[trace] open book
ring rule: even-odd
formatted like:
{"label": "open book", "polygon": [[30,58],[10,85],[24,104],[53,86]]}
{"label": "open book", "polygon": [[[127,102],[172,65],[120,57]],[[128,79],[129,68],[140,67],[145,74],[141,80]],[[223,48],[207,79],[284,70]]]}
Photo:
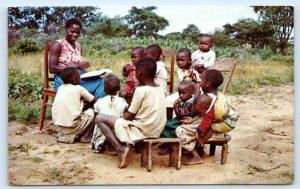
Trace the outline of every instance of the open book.
{"label": "open book", "polygon": [[112,73],[112,70],[108,69],[100,69],[102,70],[92,71],[88,72],[81,75],[81,79],[87,78],[100,76],[105,74],[108,73]]}

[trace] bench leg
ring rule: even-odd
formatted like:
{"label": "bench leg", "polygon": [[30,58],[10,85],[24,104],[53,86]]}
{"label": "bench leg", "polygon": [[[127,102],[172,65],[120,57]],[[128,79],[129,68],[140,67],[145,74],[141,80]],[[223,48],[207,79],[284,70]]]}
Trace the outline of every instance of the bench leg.
{"label": "bench leg", "polygon": [[215,155],[216,145],[214,144],[210,144],[210,153],[209,151],[210,156],[214,156]]}
{"label": "bench leg", "polygon": [[225,164],[227,159],[228,148],[228,144],[226,143],[222,145],[221,160],[221,164]]}
{"label": "bench leg", "polygon": [[171,151],[169,157],[169,167],[175,167],[178,171],[181,167],[181,152],[182,148],[181,143],[171,143],[170,145]]}
{"label": "bench leg", "polygon": [[44,123],[46,111],[47,106],[46,104],[48,101],[48,96],[44,94],[43,99],[42,106],[41,110],[42,108],[40,115],[39,129],[42,130],[44,126]]}
{"label": "bench leg", "polygon": [[149,173],[152,169],[152,142],[149,142],[147,146],[147,158],[148,156],[147,163],[147,170]]}
{"label": "bench leg", "polygon": [[147,151],[148,146],[147,143],[143,143],[142,141],[141,146],[141,167],[146,167],[147,165],[147,157],[148,159],[147,154],[148,149]]}

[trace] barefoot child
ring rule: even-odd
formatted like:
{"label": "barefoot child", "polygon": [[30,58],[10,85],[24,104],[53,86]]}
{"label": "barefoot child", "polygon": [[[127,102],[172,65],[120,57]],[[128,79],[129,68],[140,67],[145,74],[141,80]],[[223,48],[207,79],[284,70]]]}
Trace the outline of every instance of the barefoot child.
{"label": "barefoot child", "polygon": [[137,46],[139,47],[135,47],[131,52],[131,57],[132,63],[130,64],[126,64],[123,68],[123,76],[127,77],[126,85],[120,90],[119,96],[125,99],[130,106],[130,102],[131,103],[134,90],[139,84],[135,74],[135,69],[136,65],[140,58],[144,57],[145,50],[143,47]]}
{"label": "barefoot child", "polygon": [[[97,100],[97,101],[94,105],[95,112],[98,113],[102,113],[118,117],[123,117],[125,110],[128,106],[128,105],[124,98],[117,96],[117,94],[120,89],[120,81],[119,79],[116,75],[110,74],[105,77],[104,82],[104,89],[106,96]],[[102,152],[104,150],[105,146],[104,146],[106,139],[102,132],[101,131],[97,126],[95,126],[91,143],[92,145],[92,149],[95,149],[95,152],[98,153]]]}
{"label": "barefoot child", "polygon": [[[203,161],[197,151],[196,146],[197,139],[202,137],[204,136],[199,133],[200,137],[199,135],[198,137],[197,128],[206,128],[210,127],[213,121],[214,116],[214,112],[213,105],[214,102],[210,96],[206,94],[203,94],[196,96],[193,102],[193,112],[198,115],[195,120],[188,121],[183,121],[183,124],[176,129],[176,134],[178,138],[182,138],[186,140],[183,142],[182,146],[184,150],[188,151],[191,156],[190,158],[185,158],[185,160],[183,156],[182,163],[182,164],[187,165],[198,164],[203,163]],[[206,133],[206,131],[204,133],[209,136],[211,132]]]}
{"label": "barefoot child", "polygon": [[163,87],[165,93],[166,95],[168,91],[167,86],[167,81],[168,77],[165,63],[162,60],[161,62],[162,51],[161,47],[159,45],[153,44],[149,46],[146,49],[145,53],[147,57],[151,57],[152,58],[156,61],[157,67],[156,74],[154,79],[155,83],[162,87]]}
{"label": "barefoot child", "polygon": [[[95,97],[86,90],[86,89],[79,85],[80,81],[80,76],[79,72],[76,68],[72,67],[67,67],[61,71],[61,77],[64,83],[59,87],[55,98],[53,103],[52,110],[52,117],[55,125],[57,125],[59,132],[57,138],[58,142],[70,143],[74,143],[75,139],[79,139],[80,142],[90,142],[91,138],[92,130],[94,126],[94,111],[90,108],[96,101]],[[83,99],[87,100],[88,102],[84,107]]]}
{"label": "barefoot child", "polygon": [[159,86],[153,81],[156,74],[156,61],[149,57],[145,57],[140,59],[136,67],[136,76],[140,83],[140,86],[136,88],[133,97],[132,102],[125,117],[124,118],[120,118],[103,114],[98,114],[96,118],[96,123],[107,139],[117,151],[119,156],[119,168],[123,168],[127,166],[128,157],[130,149],[128,145],[144,138],[154,138],[159,137],[164,127],[166,120],[166,116],[165,95],[162,87]]}

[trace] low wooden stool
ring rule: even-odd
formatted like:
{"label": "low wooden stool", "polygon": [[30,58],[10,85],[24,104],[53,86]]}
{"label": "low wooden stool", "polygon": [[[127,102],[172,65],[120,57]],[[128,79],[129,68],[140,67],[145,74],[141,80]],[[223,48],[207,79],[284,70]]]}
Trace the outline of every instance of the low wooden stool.
{"label": "low wooden stool", "polygon": [[225,133],[223,138],[216,138],[212,137],[208,139],[209,140],[204,143],[206,144],[210,144],[210,151],[209,155],[212,156],[214,156],[217,144],[218,146],[222,146],[221,157],[221,164],[225,164],[227,159],[228,147],[228,143],[231,139],[231,136]]}
{"label": "low wooden stool", "polygon": [[154,139],[145,139],[141,141],[141,165],[142,167],[146,167],[148,172],[150,172],[152,168],[152,144],[159,143],[167,143],[170,148],[169,163],[169,167],[175,167],[178,171],[181,167],[181,162],[182,146],[182,142],[186,140],[178,138],[177,138],[158,138]]}

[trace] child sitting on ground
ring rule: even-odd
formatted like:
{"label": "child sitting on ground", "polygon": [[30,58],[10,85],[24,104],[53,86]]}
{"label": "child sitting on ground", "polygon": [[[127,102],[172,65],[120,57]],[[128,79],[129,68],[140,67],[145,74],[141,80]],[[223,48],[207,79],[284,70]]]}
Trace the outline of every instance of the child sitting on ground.
{"label": "child sitting on ground", "polygon": [[[58,142],[70,143],[74,143],[76,138],[81,142],[85,142],[86,143],[91,141],[92,132],[94,125],[94,112],[91,108],[96,101],[95,97],[86,90],[86,89],[79,85],[80,81],[80,76],[79,72],[76,68],[70,67],[66,67],[61,72],[61,77],[64,83],[59,87],[53,103],[52,110],[52,116],[54,124],[57,125],[59,132],[57,138]],[[84,107],[83,99],[87,100],[88,102]]]}
{"label": "child sitting on ground", "polygon": [[127,80],[125,86],[120,90],[119,95],[121,97],[125,99],[130,106],[130,102],[131,103],[134,90],[139,84],[135,74],[135,69],[136,65],[140,58],[144,57],[145,50],[143,47],[137,46],[139,47],[135,47],[131,52],[131,57],[132,63],[130,64],[126,64],[123,68],[123,76],[127,77]]}
{"label": "child sitting on ground", "polygon": [[147,138],[155,138],[159,137],[164,127],[166,120],[166,116],[165,95],[163,89],[154,82],[154,78],[156,74],[156,61],[149,57],[145,57],[140,59],[136,67],[136,76],[140,83],[140,86],[136,88],[133,97],[132,102],[128,110],[128,113],[122,118],[117,117],[104,114],[98,114],[95,121],[97,125],[101,130],[107,139],[117,151],[119,156],[119,168],[123,168],[127,166],[128,157],[130,150],[128,145],[135,142],[135,141]]}
{"label": "child sitting on ground", "polygon": [[161,60],[162,50],[160,46],[156,44],[151,44],[153,45],[148,46],[145,51],[146,56],[149,57],[153,58],[156,62],[157,66],[156,74],[154,79],[155,83],[162,87],[163,87],[165,94],[167,94],[168,93],[167,82],[168,77],[165,63]]}
{"label": "child sitting on ground", "polygon": [[[120,81],[119,79],[116,75],[110,74],[105,77],[104,82],[104,89],[106,96],[97,100],[97,101],[94,105],[95,112],[98,113],[102,113],[118,117],[123,117],[125,110],[128,106],[128,105],[124,98],[117,96],[117,94],[120,89]],[[101,131],[97,126],[95,126],[91,143],[92,147],[93,150],[94,148],[96,153],[99,153],[103,151],[105,147],[105,143],[106,139],[105,137]]]}
{"label": "child sitting on ground", "polygon": [[212,66],[213,66],[215,62],[216,56],[215,52],[211,50],[212,45],[213,43],[213,39],[211,35],[209,35],[205,34],[201,36],[199,40],[199,49],[195,51],[192,55],[192,59],[193,67],[199,74],[202,74],[204,70],[206,70]]}
{"label": "child sitting on ground", "polygon": [[182,120],[192,116],[192,113],[193,96],[195,88],[195,84],[192,81],[184,80],[182,81],[181,81],[178,87],[179,98],[174,102],[174,109],[176,116],[176,117],[167,121],[164,129],[161,135],[161,137],[166,138],[176,138],[176,135],[175,130],[178,126],[182,125]]}

